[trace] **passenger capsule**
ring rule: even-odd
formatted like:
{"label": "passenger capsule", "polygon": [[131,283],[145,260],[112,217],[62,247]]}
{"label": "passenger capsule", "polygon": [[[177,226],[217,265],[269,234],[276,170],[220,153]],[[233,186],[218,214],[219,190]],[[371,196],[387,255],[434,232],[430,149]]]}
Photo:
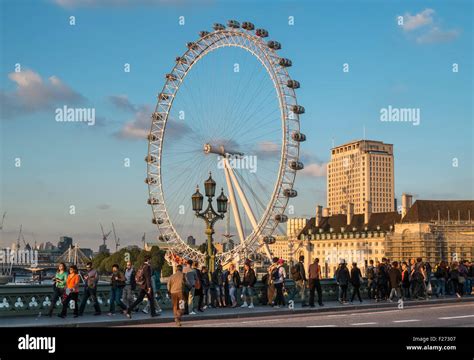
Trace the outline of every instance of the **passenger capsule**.
{"label": "passenger capsule", "polygon": [[155,120],[162,120],[163,117],[161,113],[157,112],[153,112],[152,115],[152,119]]}
{"label": "passenger capsule", "polygon": [[188,42],[187,45],[188,49],[192,49],[194,50],[198,48],[197,44],[194,42]]}
{"label": "passenger capsule", "polygon": [[276,238],[272,236],[266,236],[263,238],[263,242],[266,244],[274,244],[276,242]]}
{"label": "passenger capsule", "polygon": [[255,29],[254,24],[250,22],[243,22],[241,27],[246,30],[251,31]]}
{"label": "passenger capsule", "polygon": [[230,20],[227,22],[227,26],[231,28],[240,28],[240,23],[238,21],[234,20]]}
{"label": "passenger capsule", "polygon": [[145,162],[150,163],[155,163],[156,161],[156,157],[153,156],[153,155],[149,155],[145,157]]}
{"label": "passenger capsule", "polygon": [[148,133],[147,139],[150,141],[155,141],[159,138],[155,135],[150,133],[149,135]]}
{"label": "passenger capsule", "polygon": [[293,132],[292,134],[292,138],[293,140],[298,142],[302,142],[306,141],[306,135],[300,132]]}
{"label": "passenger capsule", "polygon": [[256,29],[256,35],[262,38],[268,37],[268,35],[269,35],[267,30],[263,29]]}
{"label": "passenger capsule", "polygon": [[281,48],[281,44],[279,42],[275,41],[271,40],[273,41],[268,41],[268,43],[267,44],[269,48],[276,50],[280,50]]}
{"label": "passenger capsule", "polygon": [[285,58],[281,58],[279,61],[279,65],[285,67],[291,67],[292,65],[292,61],[289,59]]}
{"label": "passenger capsule", "polygon": [[287,87],[294,89],[296,89],[300,88],[300,83],[298,81],[294,80],[288,80],[287,83]]}
{"label": "passenger capsule", "polygon": [[173,81],[176,81],[177,79],[177,77],[173,74],[170,73],[166,74],[166,79]]}
{"label": "passenger capsule", "polygon": [[176,57],[176,62],[182,64],[186,64],[187,62],[186,58],[184,57],[178,57],[180,56]]}
{"label": "passenger capsule", "polygon": [[153,224],[163,224],[164,220],[161,218],[155,219],[157,218],[153,218],[152,221]]}
{"label": "passenger capsule", "polygon": [[145,179],[145,183],[149,185],[152,185],[157,183],[157,180],[154,178],[148,177]]}
{"label": "passenger capsule", "polygon": [[292,161],[289,163],[289,167],[293,170],[302,170],[304,168],[304,164],[302,162],[296,161]]}
{"label": "passenger capsule", "polygon": [[299,105],[295,105],[291,107],[292,112],[296,114],[304,114],[305,112],[305,108],[303,106]]}
{"label": "passenger capsule", "polygon": [[164,93],[160,93],[159,95],[159,99],[162,100],[167,100],[169,99],[169,95]]}
{"label": "passenger capsule", "polygon": [[208,31],[200,31],[199,34],[200,37],[202,38],[210,34],[209,33]]}
{"label": "passenger capsule", "polygon": [[213,28],[216,31],[225,30],[225,26],[222,24],[218,23],[214,23]]}
{"label": "passenger capsule", "polygon": [[282,223],[287,222],[288,218],[287,215],[283,214],[278,214],[276,215],[275,216],[275,220],[278,222]]}
{"label": "passenger capsule", "polygon": [[297,191],[293,189],[285,189],[284,192],[283,192],[285,196],[289,198],[293,198],[297,196]]}
{"label": "passenger capsule", "polygon": [[150,205],[155,205],[159,204],[159,201],[155,198],[149,198],[147,202]]}

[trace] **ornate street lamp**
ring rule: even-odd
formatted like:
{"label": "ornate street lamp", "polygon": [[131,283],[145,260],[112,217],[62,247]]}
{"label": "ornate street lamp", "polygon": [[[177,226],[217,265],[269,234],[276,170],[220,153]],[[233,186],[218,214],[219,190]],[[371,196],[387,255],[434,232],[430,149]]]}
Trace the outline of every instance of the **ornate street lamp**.
{"label": "ornate street lamp", "polygon": [[196,191],[192,196],[192,202],[193,210],[198,218],[200,218],[204,220],[206,224],[206,228],[205,232],[207,236],[206,265],[210,273],[214,272],[215,264],[215,256],[213,250],[213,244],[214,224],[219,220],[224,218],[224,215],[227,211],[228,200],[221,188],[221,193],[217,198],[217,213],[212,206],[212,200],[215,195],[216,183],[212,178],[211,173],[210,173],[209,178],[204,182],[205,194],[208,199],[208,207],[203,212],[203,195],[199,192],[199,188],[197,187]]}

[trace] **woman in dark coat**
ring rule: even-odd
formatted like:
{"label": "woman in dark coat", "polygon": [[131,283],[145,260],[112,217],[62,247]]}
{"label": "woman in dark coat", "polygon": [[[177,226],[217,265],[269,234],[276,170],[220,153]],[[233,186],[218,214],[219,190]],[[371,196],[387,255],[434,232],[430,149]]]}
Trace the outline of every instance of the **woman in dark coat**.
{"label": "woman in dark coat", "polygon": [[340,267],[338,271],[337,270],[336,280],[340,288],[340,296],[339,300],[341,304],[347,302],[347,290],[350,278],[349,269],[348,271],[347,266],[345,262],[340,264]]}
{"label": "woman in dark coat", "polygon": [[361,304],[362,302],[360,291],[361,281],[362,277],[360,269],[357,267],[357,263],[353,261],[350,276],[350,281],[353,287],[352,295],[350,303],[351,302],[352,303],[355,297],[356,294]]}

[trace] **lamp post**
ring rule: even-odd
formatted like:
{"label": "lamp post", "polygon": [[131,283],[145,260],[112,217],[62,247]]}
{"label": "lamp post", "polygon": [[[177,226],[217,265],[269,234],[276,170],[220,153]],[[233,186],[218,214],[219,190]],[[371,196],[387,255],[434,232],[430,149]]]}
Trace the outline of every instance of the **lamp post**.
{"label": "lamp post", "polygon": [[211,172],[209,174],[209,178],[204,183],[205,195],[208,199],[208,207],[202,212],[204,197],[199,191],[199,186],[196,187],[196,191],[192,196],[192,204],[196,217],[203,219],[206,224],[205,234],[207,235],[206,265],[210,273],[214,272],[215,262],[215,257],[213,249],[213,244],[214,224],[219,220],[224,218],[224,215],[227,211],[227,206],[228,200],[221,188],[221,193],[217,198],[217,213],[212,206],[212,201],[215,195],[216,183],[212,178]]}

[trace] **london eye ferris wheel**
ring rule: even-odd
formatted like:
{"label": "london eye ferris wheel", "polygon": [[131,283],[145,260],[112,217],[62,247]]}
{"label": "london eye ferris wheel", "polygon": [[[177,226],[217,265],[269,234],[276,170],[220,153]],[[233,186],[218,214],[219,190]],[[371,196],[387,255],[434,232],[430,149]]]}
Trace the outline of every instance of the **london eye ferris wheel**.
{"label": "london eye ferris wheel", "polygon": [[202,226],[191,206],[190,196],[198,183],[207,178],[211,171],[214,180],[229,197],[229,210],[225,215],[226,220],[216,224],[216,237],[235,237],[236,245],[230,249],[216,254],[216,259],[224,263],[239,261],[260,250],[270,256],[268,245],[275,242],[274,230],[288,219],[285,212],[289,199],[298,196],[294,184],[296,172],[304,167],[299,160],[300,144],[306,137],[300,130],[300,117],[306,110],[297,102],[296,91],[301,84],[290,77],[288,70],[292,65],[291,60],[280,56],[282,46],[278,41],[268,40],[269,33],[249,22],[240,23],[230,19],[226,26],[216,23],[211,31],[201,31],[197,40],[187,43],[187,50],[177,58],[173,69],[168,73],[162,91],[158,94],[156,107],[151,118],[151,128],[148,137],[147,174],[146,181],[149,191],[148,204],[152,206],[153,220],[160,232],[160,238],[171,245],[171,252],[183,258],[203,262],[206,255],[188,245],[187,238],[191,236],[199,238],[203,233]]}

